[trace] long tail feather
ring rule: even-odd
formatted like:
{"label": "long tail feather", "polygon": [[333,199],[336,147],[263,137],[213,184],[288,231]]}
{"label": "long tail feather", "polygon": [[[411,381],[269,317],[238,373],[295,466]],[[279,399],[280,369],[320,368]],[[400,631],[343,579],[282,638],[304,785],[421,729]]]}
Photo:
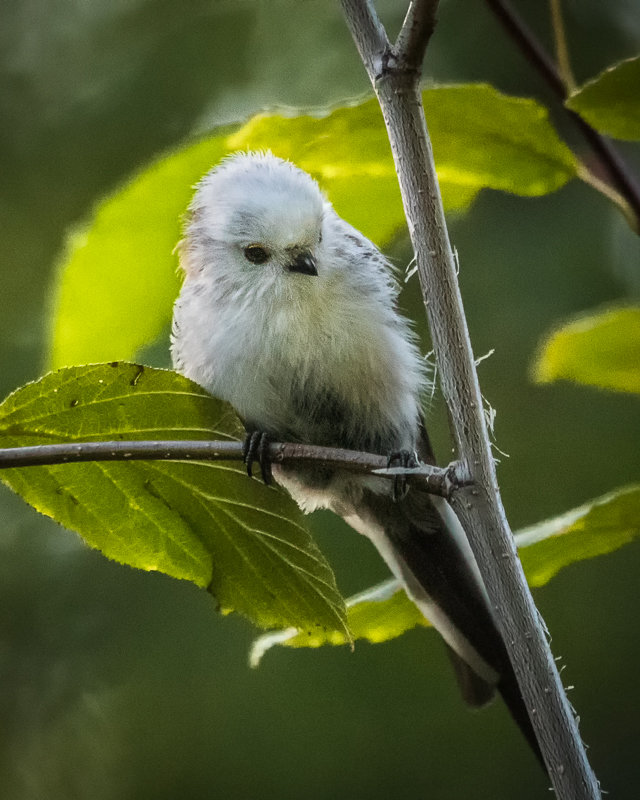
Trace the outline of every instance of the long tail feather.
{"label": "long tail feather", "polygon": [[544,765],[540,749],[503,640],[489,606],[488,598],[465,534],[452,509],[444,500],[413,489],[402,502],[395,503],[388,497],[366,492],[355,516],[349,516],[347,522],[371,539],[394,573],[403,581],[409,595],[442,636],[454,655],[456,673],[465,698],[474,706],[484,705],[497,689],[539,761]]}

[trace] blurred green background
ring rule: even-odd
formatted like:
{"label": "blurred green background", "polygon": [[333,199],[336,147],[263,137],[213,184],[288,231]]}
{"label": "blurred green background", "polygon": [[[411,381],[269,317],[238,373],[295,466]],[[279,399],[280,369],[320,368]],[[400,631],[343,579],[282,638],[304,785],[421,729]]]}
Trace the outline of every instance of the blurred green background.
{"label": "blurred green background", "polygon": [[[217,616],[212,599],[190,585],[112,564],[2,488],[0,502],[0,794],[6,800],[88,798],[380,798],[545,798],[547,784],[501,705],[473,715],[462,706],[438,636],[417,630],[387,645],[269,653],[258,671],[248,670],[246,653],[255,632],[242,619]],[[94,203],[137,168],[187,136],[274,106],[323,106],[365,93],[369,88],[336,4],[327,0],[217,1],[107,0],[3,0],[0,9],[0,392],[3,396],[45,370],[49,307],[57,260],[67,230],[87,217]],[[485,191],[467,215],[451,220],[451,237],[460,255],[462,288],[476,353],[497,350],[479,369],[484,393],[497,410],[496,442],[508,455],[498,466],[505,504],[514,528],[537,521],[638,478],[639,399],[567,385],[533,387],[526,372],[542,334],[574,313],[639,294],[640,246],[613,209],[590,189],[575,183],[551,196],[529,201]],[[581,721],[581,730],[602,786],[618,798],[635,798],[640,777],[640,688],[637,681],[640,546],[634,544],[611,556],[571,566],[536,596]],[[549,99],[545,89],[480,2],[450,0],[441,4],[440,24],[430,47],[426,75],[442,81],[489,80],[505,91]],[[579,82],[640,49],[640,4],[635,0],[610,2],[566,2],[569,41]],[[346,595],[385,577],[385,569],[367,542],[324,514],[312,522]],[[547,4],[521,0],[518,6],[548,43]],[[440,459],[448,459],[449,446],[441,408],[436,400],[432,425]],[[389,30],[397,31],[405,3],[379,0]],[[412,316],[423,318],[415,281],[402,298]],[[405,235],[390,250],[400,265],[411,259]],[[155,364],[168,363],[164,344],[148,351]],[[638,148],[622,146],[625,157],[640,172]]]}

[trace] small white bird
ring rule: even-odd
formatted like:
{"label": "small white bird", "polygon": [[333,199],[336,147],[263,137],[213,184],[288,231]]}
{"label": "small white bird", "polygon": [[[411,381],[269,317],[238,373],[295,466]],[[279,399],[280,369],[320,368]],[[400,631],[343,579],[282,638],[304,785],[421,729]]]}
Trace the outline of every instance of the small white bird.
{"label": "small white bird", "polygon": [[[270,154],[236,153],[203,177],[195,194],[180,251],[185,280],[174,310],[172,353],[175,369],[234,406],[249,432],[263,433],[276,440],[340,447],[379,454],[416,453],[423,461],[435,463],[421,413],[421,397],[428,386],[423,362],[410,326],[396,309],[398,289],[388,262],[372,243],[337,215],[312,178],[295,166]],[[357,531],[369,537],[414,602],[446,641],[465,700],[475,706],[484,705],[498,688],[538,757],[538,746],[468,541],[454,512],[445,500],[414,488],[403,497],[394,496],[393,483],[383,477],[358,475],[313,464],[295,469],[274,465],[273,474],[305,511],[329,507]]]}

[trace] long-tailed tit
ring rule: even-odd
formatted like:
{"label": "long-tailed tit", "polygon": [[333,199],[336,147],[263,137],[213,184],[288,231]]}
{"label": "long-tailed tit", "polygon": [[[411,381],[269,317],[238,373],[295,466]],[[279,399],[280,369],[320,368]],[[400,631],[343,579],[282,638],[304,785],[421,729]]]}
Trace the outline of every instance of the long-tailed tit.
{"label": "long-tailed tit", "polygon": [[[428,385],[423,362],[410,326],[396,309],[398,289],[387,261],[372,243],[337,215],[312,178],[292,164],[268,154],[241,153],[228,158],[202,179],[194,196],[180,251],[185,280],[174,310],[172,352],[175,369],[233,405],[249,431],[263,432],[276,440],[332,446],[380,454],[413,451],[425,462],[435,462],[423,422],[420,400]],[[539,751],[531,724],[465,533],[448,502],[413,487],[403,498],[394,497],[392,482],[383,477],[358,475],[313,464],[294,468],[272,467],[276,481],[286,488],[305,512],[329,507],[371,540],[409,595],[446,641],[465,700],[475,706],[484,705],[498,689],[537,755]]]}

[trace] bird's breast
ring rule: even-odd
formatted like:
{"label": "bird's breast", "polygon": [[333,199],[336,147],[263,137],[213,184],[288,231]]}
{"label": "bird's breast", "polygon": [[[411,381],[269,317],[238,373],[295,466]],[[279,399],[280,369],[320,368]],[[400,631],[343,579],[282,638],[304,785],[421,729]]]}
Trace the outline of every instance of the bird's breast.
{"label": "bird's breast", "polygon": [[271,398],[268,409],[262,407],[262,413],[269,417],[273,434],[289,439],[376,452],[385,452],[406,446],[407,429],[415,425],[416,402],[404,379],[398,372],[399,366],[391,329],[376,321],[376,314],[367,314],[354,303],[349,307],[339,301],[332,303],[288,307],[270,315],[269,324],[260,333],[260,368],[264,390],[263,395]]}

